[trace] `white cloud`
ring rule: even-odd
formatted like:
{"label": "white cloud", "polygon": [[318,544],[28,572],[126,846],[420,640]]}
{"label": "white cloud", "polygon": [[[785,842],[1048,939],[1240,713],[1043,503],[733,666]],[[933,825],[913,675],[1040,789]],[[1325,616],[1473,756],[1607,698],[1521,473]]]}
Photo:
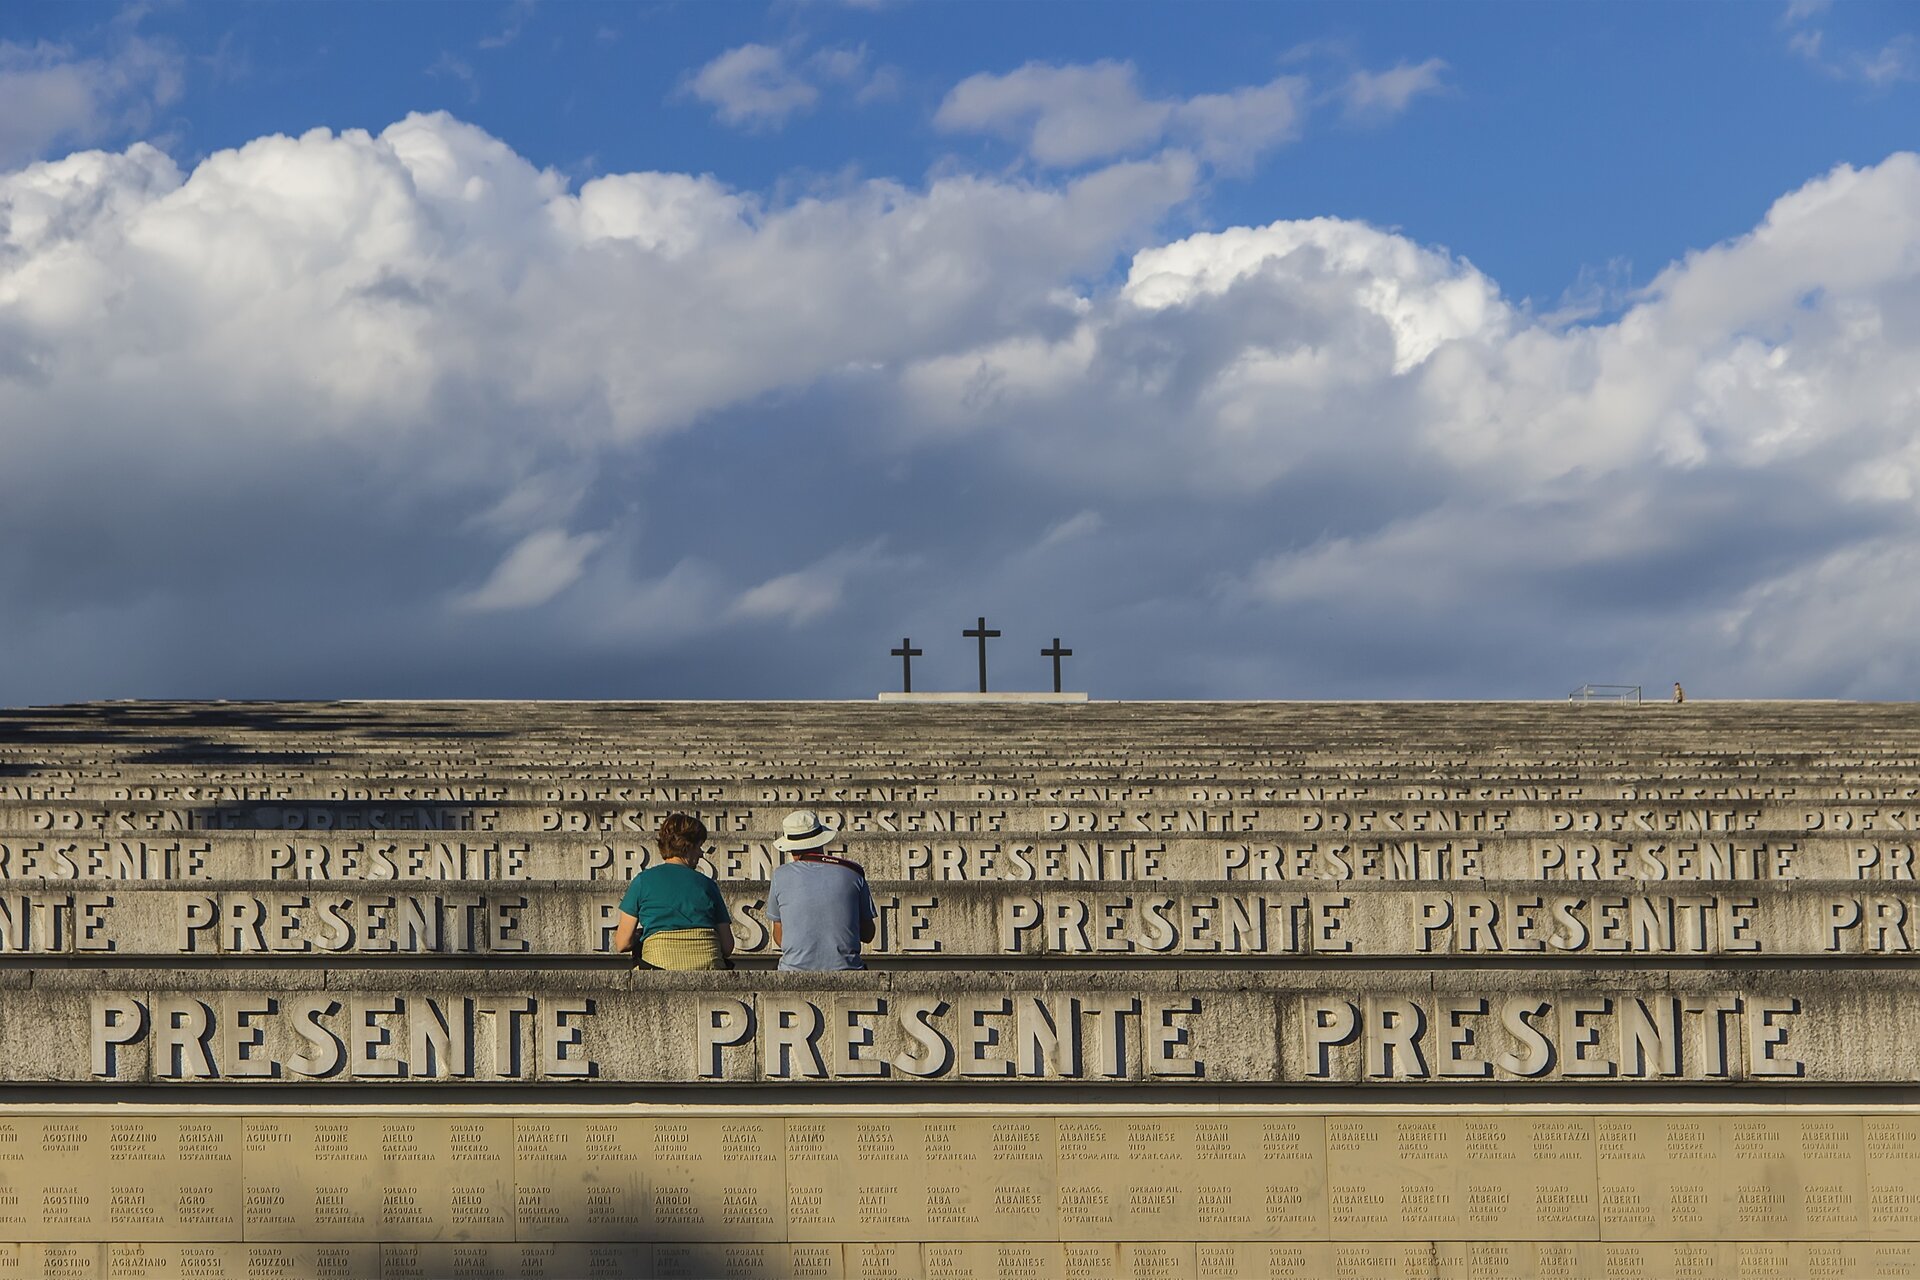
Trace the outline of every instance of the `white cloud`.
{"label": "white cloud", "polygon": [[438,78],[455,80],[465,87],[468,103],[479,102],[480,90],[478,75],[472,65],[448,51],[442,51],[435,61],[426,68],[426,74]]}
{"label": "white cloud", "polygon": [[518,41],[537,9],[537,0],[513,0],[503,17],[500,30],[479,40],[476,47],[485,50],[495,50],[509,47]]}
{"label": "white cloud", "polygon": [[1916,64],[1914,40],[1911,36],[1903,35],[1890,41],[1876,52],[1853,56],[1849,67],[1857,78],[1877,88],[1897,82],[1915,78]]}
{"label": "white cloud", "polygon": [[855,93],[856,104],[865,105],[890,100],[899,96],[902,88],[902,79],[899,71],[891,67],[881,67],[874,70]]}
{"label": "white cloud", "polygon": [[1829,77],[1860,83],[1878,90],[1920,75],[1920,58],[1916,58],[1914,35],[1908,32],[1895,35],[1877,49],[1852,47],[1828,42],[1825,28],[1813,23],[1825,17],[1831,7],[1830,0],[1791,0],[1780,22],[1788,30],[1787,48]]}
{"label": "white cloud", "polygon": [[[925,646],[927,688],[973,675],[957,630],[983,611],[1007,632],[1007,680],[1042,680],[1033,652],[1058,633],[1098,695],[1557,694],[1585,679],[1682,680],[1696,693],[1902,695],[1920,681],[1904,593],[1920,544],[1920,157],[1836,170],[1782,196],[1750,232],[1676,261],[1595,323],[1545,319],[1513,304],[1470,262],[1404,235],[1329,217],[1163,238],[1152,230],[1194,194],[1198,161],[1178,152],[1053,179],[946,174],[919,186],[877,180],[781,204],[689,173],[614,174],[574,188],[471,125],[420,115],[381,131],[264,138],[182,170],[151,146],[79,154],[0,175],[0,648],[10,654],[9,699],[152,693],[869,694],[898,672],[884,652],[902,634]],[[76,494],[113,494],[76,518]]]}
{"label": "white cloud", "polygon": [[779,129],[794,115],[810,111],[820,102],[823,86],[841,86],[852,93],[853,101],[862,105],[893,96],[898,91],[899,73],[890,67],[874,67],[865,48],[822,48],[800,57],[801,50],[752,43],[725,51],[689,78],[686,88],[691,95],[713,107],[722,123],[749,129]]}
{"label": "white cloud", "polygon": [[783,51],[773,46],[751,43],[724,52],[696,72],[688,84],[692,95],[713,107],[721,121],[735,126],[779,128],[792,114],[811,109],[820,97],[818,89],[789,66]]}
{"label": "white cloud", "polygon": [[830,79],[843,81],[855,79],[861,75],[867,61],[867,54],[865,49],[840,49],[831,48],[818,51],[809,60],[809,64],[823,76]]}
{"label": "white cloud", "polygon": [[[1920,159],[1901,154],[1870,170],[1841,169],[1781,199],[1752,233],[1672,265],[1612,323],[1568,328],[1527,318],[1467,263],[1372,228],[1326,219],[1198,235],[1136,254],[1126,285],[1064,337],[993,342],[919,364],[902,381],[911,409],[968,432],[1076,494],[1150,492],[1158,504],[1234,503],[1242,533],[1217,545],[1221,570],[1266,536],[1279,542],[1232,574],[1210,576],[1208,600],[1236,616],[1314,619],[1307,661],[1331,662],[1340,631],[1371,633],[1393,617],[1409,638],[1357,647],[1385,670],[1463,670],[1517,645],[1516,662],[1581,679],[1611,678],[1626,658],[1702,668],[1746,691],[1896,691],[1920,675],[1920,661],[1883,656],[1856,670],[1871,645],[1841,638],[1920,548],[1920,387],[1909,363],[1920,350]],[[1813,599],[1818,609],[1754,604]],[[1031,422],[1071,424],[1036,434]]]}
{"label": "white cloud", "polygon": [[82,57],[62,46],[43,43],[28,45],[0,41],[0,171],[23,163],[57,146],[92,142],[116,133],[143,131],[151,125],[154,111],[177,100],[183,84],[180,59],[163,45],[136,37],[124,40],[110,56]]}
{"label": "white cloud", "polygon": [[546,528],[527,535],[503,558],[483,585],[472,592],[454,597],[454,607],[465,612],[489,612],[523,609],[546,603],[579,579],[590,556],[606,541],[603,536],[592,534],[570,535],[560,528]]}
{"label": "white cloud", "polygon": [[1914,42],[1910,35],[1897,37],[1876,50],[1832,49],[1826,43],[1824,30],[1808,29],[1793,33],[1788,40],[1789,49],[1805,58],[1823,73],[1835,79],[1853,81],[1876,89],[1915,78],[1917,66]]}
{"label": "white cloud", "polygon": [[1084,510],[1049,527],[1034,549],[1042,550],[1096,535],[1105,527],[1105,521],[1097,511]]}
{"label": "white cloud", "polygon": [[1439,58],[1431,58],[1417,64],[1402,62],[1387,70],[1374,72],[1358,69],[1352,72],[1339,91],[1347,113],[1352,118],[1380,120],[1403,113],[1415,97],[1442,89],[1447,64]]}
{"label": "white cloud", "polygon": [[[111,602],[126,626],[163,638],[193,616],[176,606],[184,565],[220,562],[220,589],[284,599],[360,599],[369,610],[358,633],[305,623],[295,645],[231,628],[219,661],[238,677],[248,662],[348,661],[347,653],[449,642],[432,619],[452,599],[513,625],[487,633],[500,645],[564,612],[575,643],[638,644],[770,616],[771,590],[730,615],[733,599],[782,573],[758,550],[713,562],[674,531],[700,523],[663,482],[615,486],[601,464],[636,465],[650,442],[862,368],[883,368],[950,348],[1009,319],[1051,309],[1064,283],[1096,271],[1193,190],[1193,165],[1180,157],[1114,166],[1047,188],[953,174],[916,189],[878,180],[779,206],[692,174],[614,174],[573,189],[479,130],[439,115],[410,117],[381,132],[264,137],[183,172],[155,148],[80,153],[0,177],[0,590],[33,602],[33,641],[3,625],[56,681],[80,650],[60,644],[54,619]],[[122,492],[92,537],[47,539],[69,524],[70,493]],[[633,612],[661,591],[696,613],[666,628]],[[275,585],[292,563],[305,566],[302,592],[283,596]],[[217,660],[182,633],[181,661]],[[563,528],[607,530],[601,547]],[[805,537],[779,543],[789,566]],[[500,536],[523,540],[503,561]]]}
{"label": "white cloud", "polygon": [[1135,255],[1122,295],[1128,303],[1149,310],[1191,305],[1196,299],[1216,297],[1253,276],[1302,283],[1339,278],[1351,304],[1383,323],[1392,341],[1392,372],[1401,373],[1422,361],[1444,342],[1499,329],[1509,317],[1492,284],[1472,269],[1402,238],[1342,220],[1317,219],[1201,235]]}
{"label": "white cloud", "polygon": [[850,580],[856,576],[900,566],[902,562],[884,555],[882,540],[861,547],[840,549],[799,570],[784,573],[760,583],[741,593],[729,609],[730,616],[755,621],[780,621],[796,627],[826,616],[840,607]]}
{"label": "white cloud", "polygon": [[728,124],[779,129],[795,111],[806,111],[820,100],[820,91],[787,67],[786,56],[771,44],[742,44],[725,52],[697,71],[686,87]]}
{"label": "white cloud", "polygon": [[1120,241],[1188,195],[1194,175],[1180,160],[1112,167],[1048,191],[956,175],[919,192],[876,181],[831,198],[770,210],[709,180],[674,174],[625,174],[593,180],[574,193],[482,132],[442,116],[413,116],[376,137],[356,131],[267,138],[211,157],[184,177],[150,149],[115,157],[86,154],[14,174],[0,190],[9,217],[0,239],[0,294],[11,320],[29,326],[57,384],[84,375],[164,403],[195,404],[196,433],[252,433],[298,395],[302,410],[286,431],[363,439],[399,451],[452,394],[487,404],[464,431],[477,450],[492,418],[526,416],[579,441],[639,437],[679,428],[713,409],[811,379],[853,357],[885,360],[943,345],[968,318],[1039,303],[1063,273],[1100,267]]}
{"label": "white cloud", "polygon": [[1006,74],[979,73],[962,81],[948,93],[934,119],[937,127],[950,132],[983,132],[1018,142],[1034,161],[1048,167],[1066,168],[1149,150],[1168,140],[1182,142],[1216,163],[1241,164],[1296,135],[1307,83],[1300,77],[1282,76],[1264,85],[1186,99],[1153,99],[1142,95],[1132,63],[1104,61],[1092,64],[1059,66],[1032,61]]}
{"label": "white cloud", "polygon": [[952,132],[990,132],[1020,143],[1042,165],[1068,166],[1156,145],[1165,134],[1172,104],[1143,98],[1138,87],[1136,72],[1131,63],[1103,62],[1086,66],[1054,66],[1033,61],[1005,75],[980,73],[963,80],[947,94],[934,119],[937,127]]}

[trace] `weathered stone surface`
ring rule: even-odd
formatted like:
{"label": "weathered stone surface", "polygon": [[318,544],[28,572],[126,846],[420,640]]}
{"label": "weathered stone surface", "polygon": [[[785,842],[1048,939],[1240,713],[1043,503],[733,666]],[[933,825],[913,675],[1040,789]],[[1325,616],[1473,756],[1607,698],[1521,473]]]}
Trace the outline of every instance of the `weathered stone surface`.
{"label": "weathered stone surface", "polygon": [[[0,1076],[30,1096],[101,1100],[114,1114],[0,1104],[0,1243],[0,1275],[829,1276],[1791,1277],[1920,1274],[1915,976],[1888,962],[1911,951],[1920,804],[1920,713],[1900,706],[1256,705],[412,704],[140,704],[0,714]],[[606,952],[612,906],[670,808],[701,813],[747,955],[768,955],[761,903],[780,816],[803,804],[831,814],[873,876],[883,915],[874,973],[824,976],[635,974]],[[632,1096],[727,1100],[708,1110],[595,1105]],[[1286,1105],[1217,1110],[1218,1087]],[[372,1113],[346,1099],[420,1099]]]}
{"label": "weathered stone surface", "polygon": [[528,970],[421,975],[381,970],[298,971],[45,971],[0,992],[0,1057],[8,1081],[114,1085],[196,1082],[255,1087],[332,1081],[453,1084],[516,1081],[563,1085],[862,1081],[900,1089],[924,1082],[1209,1085],[1613,1085],[1628,1093],[1636,1083],[1809,1085],[1920,1082],[1920,1041],[1899,1032],[1920,980],[1909,972],[1769,970],[1616,971],[1449,968],[1426,974],[1300,969],[1236,973],[1166,971],[808,974],[593,974]]}
{"label": "weathered stone surface", "polygon": [[[1833,957],[1911,955],[1920,943],[1920,889],[1848,881],[1727,884],[1359,883],[1334,889],[1268,883],[1135,881],[1114,883],[879,882],[872,886],[880,914],[871,955],[928,961],[997,958],[1037,963],[1064,957],[1104,961],[1292,957],[1325,960],[1433,955],[1522,964],[1554,959]],[[87,958],[191,956],[234,960],[368,956],[429,962],[452,957],[606,957],[610,964],[620,885],[409,880],[353,883],[256,881],[134,887],[124,882],[16,882],[0,892],[0,954]],[[762,883],[726,883],[741,957],[775,956]]]}
{"label": "weathered stone surface", "polygon": [[1425,780],[1381,778],[1328,781],[1329,774],[1264,769],[1257,779],[1236,776],[1243,771],[1223,761],[1215,778],[1201,781],[1024,780],[1016,784],[950,780],[929,774],[924,766],[868,778],[829,780],[793,777],[749,780],[729,775],[721,765],[691,766],[669,779],[603,778],[583,782],[571,765],[497,765],[466,780],[425,781],[385,764],[356,769],[197,769],[189,779],[140,769],[35,767],[29,778],[0,778],[0,800],[11,802],[156,802],[163,805],[224,805],[289,801],[490,804],[514,802],[547,806],[609,804],[671,808],[779,806],[1012,804],[1035,808],[1080,805],[1245,805],[1282,802],[1564,802],[1829,801],[1842,794],[1854,802],[1920,800],[1920,787],[1899,775],[1851,780],[1844,788],[1803,774],[1768,773],[1765,780],[1601,779],[1516,783],[1502,770],[1454,770]]}
{"label": "weathered stone surface", "polygon": [[1187,1259],[1188,1274],[1243,1275],[1252,1264],[1312,1278],[1353,1259],[1436,1258],[1435,1276],[1668,1276],[1691,1255],[1713,1260],[1705,1275],[1866,1275],[1920,1255],[1920,1218],[1912,1212],[1908,1160],[1879,1158],[1889,1148],[1912,1150],[1914,1120],[1838,1108],[1805,1115],[1781,1108],[1671,1108],[1635,1115],[1581,1108],[1286,1109],[1239,1106],[1145,1116],[1103,1110],[961,1105],[932,1110],[767,1108],[750,1115],[708,1108],[270,1112],[249,1116],[24,1109],[0,1116],[0,1219],[18,1242],[0,1246],[0,1267],[44,1265],[55,1242],[111,1275],[159,1274],[336,1275],[846,1275],[886,1262],[911,1274],[1058,1276],[1095,1263],[1140,1267]]}
{"label": "weathered stone surface", "polygon": [[[1661,882],[1711,880],[1913,882],[1920,840],[1790,836],[1611,839],[1512,836],[1247,840],[1220,836],[891,836],[854,837],[840,846],[876,880],[1054,882],[1157,880],[1326,882],[1498,880]],[[655,860],[649,837],[458,832],[149,833],[0,835],[0,880],[358,881],[417,880],[589,880],[623,885]],[[722,881],[764,880],[785,860],[769,839],[715,841],[701,861],[702,870]]]}
{"label": "weathered stone surface", "polygon": [[[1635,801],[1604,800],[1459,802],[1397,801],[1282,802],[1235,805],[1155,802],[1138,804],[1060,803],[1037,806],[988,800],[818,806],[849,839],[907,834],[1164,835],[1196,834],[1398,838],[1425,835],[1693,836],[1773,833],[1893,840],[1920,831],[1920,807],[1905,802]],[[288,800],[200,805],[82,800],[30,803],[0,802],[0,832],[126,835],[151,832],[458,832],[651,835],[669,810],[696,806],[717,840],[775,833],[790,805],[733,803],[722,806],[360,801]]]}

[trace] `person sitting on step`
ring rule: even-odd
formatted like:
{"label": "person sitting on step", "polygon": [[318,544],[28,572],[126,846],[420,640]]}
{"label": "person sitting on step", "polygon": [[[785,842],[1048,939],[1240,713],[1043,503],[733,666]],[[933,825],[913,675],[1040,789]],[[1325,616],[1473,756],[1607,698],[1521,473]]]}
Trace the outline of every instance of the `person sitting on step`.
{"label": "person sitting on step", "polygon": [[613,947],[617,953],[629,952],[637,931],[640,939],[639,964],[646,967],[676,970],[729,969],[734,942],[728,909],[714,880],[693,867],[709,835],[703,823],[692,815],[676,812],[667,815],[658,826],[657,843],[660,860],[633,878],[620,904]]}
{"label": "person sitting on step", "polygon": [[839,835],[812,810],[798,810],[788,815],[774,847],[791,859],[774,870],[769,887],[766,912],[775,945],[781,947],[780,970],[860,970],[866,968],[860,957],[861,945],[875,939],[877,911],[862,867],[857,862],[825,852]]}

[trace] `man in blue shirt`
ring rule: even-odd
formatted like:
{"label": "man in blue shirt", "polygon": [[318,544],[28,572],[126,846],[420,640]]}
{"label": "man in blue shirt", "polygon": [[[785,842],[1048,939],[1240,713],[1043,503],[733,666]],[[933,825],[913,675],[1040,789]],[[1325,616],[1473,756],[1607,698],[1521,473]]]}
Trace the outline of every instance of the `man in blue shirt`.
{"label": "man in blue shirt", "polygon": [[788,855],[789,861],[774,870],[770,883],[766,910],[775,944],[781,948],[780,970],[864,970],[860,956],[861,944],[874,940],[877,911],[862,868],[858,863],[824,852],[838,838],[838,831],[825,825],[814,810],[798,810],[788,815],[774,848]]}

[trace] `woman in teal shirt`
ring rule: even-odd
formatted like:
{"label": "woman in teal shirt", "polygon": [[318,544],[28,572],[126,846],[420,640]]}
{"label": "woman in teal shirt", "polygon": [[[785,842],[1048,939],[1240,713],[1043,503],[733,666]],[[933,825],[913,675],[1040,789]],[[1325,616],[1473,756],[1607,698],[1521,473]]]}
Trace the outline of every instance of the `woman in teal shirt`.
{"label": "woman in teal shirt", "polygon": [[694,868],[709,833],[698,818],[682,813],[671,813],[659,824],[658,845],[661,861],[634,877],[621,901],[614,943],[615,952],[624,953],[630,950],[637,929],[641,939],[640,962],[652,968],[682,970],[724,969],[735,946],[728,911],[715,881]]}

